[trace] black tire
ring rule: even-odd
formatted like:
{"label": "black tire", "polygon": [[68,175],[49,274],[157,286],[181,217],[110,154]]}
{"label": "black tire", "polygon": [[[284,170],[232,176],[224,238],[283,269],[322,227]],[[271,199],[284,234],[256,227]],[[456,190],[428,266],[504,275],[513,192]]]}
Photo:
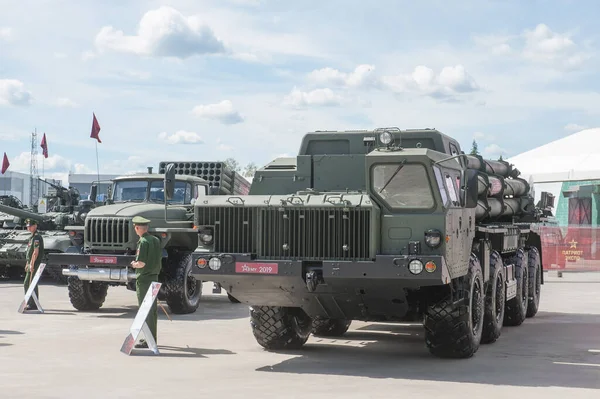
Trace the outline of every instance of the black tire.
{"label": "black tire", "polygon": [[202,295],[202,281],[195,279],[191,274],[193,263],[191,253],[173,254],[173,263],[169,263],[169,276],[166,284],[165,299],[172,312],[176,314],[185,314],[194,313],[197,309],[200,303]]}
{"label": "black tire", "polygon": [[488,283],[485,300],[485,310],[481,343],[486,344],[493,343],[500,337],[503,324],[506,301],[506,283],[505,271],[500,254],[495,250],[490,257],[490,279]]}
{"label": "black tire", "polygon": [[240,303],[240,301],[227,292],[228,300],[229,298],[230,302],[235,303]]}
{"label": "black tire", "polygon": [[540,255],[538,249],[535,247],[531,247],[529,251],[528,262],[528,301],[526,317],[534,317],[538,312],[541,293],[541,283],[542,273]]}
{"label": "black tire", "polygon": [[470,358],[476,353],[480,345],[483,327],[485,299],[483,276],[479,260],[476,255],[471,254],[467,275],[455,279],[452,283],[455,289],[453,294],[445,295],[444,299],[428,307],[425,313],[424,321],[426,345],[432,355],[443,358]]}
{"label": "black tire", "polygon": [[517,292],[516,297],[511,299],[506,302],[504,325],[509,326],[518,326],[522,324],[526,317],[528,305],[528,268],[523,249],[519,249],[512,259],[515,269],[515,275],[517,282]]}
{"label": "black tire", "polygon": [[250,306],[250,322],[253,334],[258,344],[268,350],[287,349],[298,349],[304,345],[310,336],[312,328],[312,319],[300,308],[260,306]]}
{"label": "black tire", "polygon": [[316,336],[329,337],[337,337],[341,336],[346,333],[350,326],[353,320],[338,319],[334,319],[317,317],[312,319],[312,334]]}
{"label": "black tire", "polygon": [[74,308],[81,311],[98,310],[103,304],[106,298],[109,285],[103,282],[95,281],[83,281],[75,276],[68,276],[67,283],[70,301]]}

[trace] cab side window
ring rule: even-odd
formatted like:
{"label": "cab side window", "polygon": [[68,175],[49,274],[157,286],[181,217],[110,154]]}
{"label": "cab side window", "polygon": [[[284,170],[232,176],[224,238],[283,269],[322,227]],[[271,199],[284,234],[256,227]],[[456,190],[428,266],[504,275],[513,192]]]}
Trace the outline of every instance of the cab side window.
{"label": "cab side window", "polygon": [[450,173],[445,173],[445,178],[446,186],[448,190],[450,198],[451,204],[451,206],[459,207],[460,206],[459,193],[460,191],[458,190],[456,177],[449,174]]}

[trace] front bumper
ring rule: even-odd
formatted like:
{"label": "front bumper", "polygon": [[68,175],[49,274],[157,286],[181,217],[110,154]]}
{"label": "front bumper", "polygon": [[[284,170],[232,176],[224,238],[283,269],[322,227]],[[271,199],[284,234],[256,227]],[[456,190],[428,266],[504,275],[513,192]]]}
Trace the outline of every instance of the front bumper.
{"label": "front bumper", "polygon": [[48,254],[47,265],[67,265],[70,267],[62,269],[63,276],[74,276],[86,281],[99,281],[117,283],[127,283],[136,279],[136,274],[130,267],[130,263],[135,259],[135,255],[109,255],[89,254],[67,253],[58,253],[54,254]]}
{"label": "front bumper", "polygon": [[[215,254],[196,252],[192,254],[194,265],[192,273],[197,279],[219,283],[229,293],[242,302],[252,305],[279,306],[299,306],[305,309],[308,314],[350,319],[376,319],[378,315],[384,318],[391,314],[401,315],[407,312],[406,291],[421,287],[446,285],[451,279],[444,258],[440,256],[377,256],[374,261],[323,261],[257,260],[243,254]],[[434,272],[423,271],[416,275],[409,272],[408,265],[415,257],[425,264],[431,260],[437,265]],[[213,257],[221,259],[221,267],[217,270],[213,270],[208,266],[198,267],[198,259],[202,258],[208,261]]]}
{"label": "front bumper", "polygon": [[47,265],[61,265],[80,266],[85,265],[93,267],[111,266],[112,267],[126,267],[130,266],[131,261],[135,260],[135,255],[89,254],[67,253],[57,253],[53,254],[47,254]]}

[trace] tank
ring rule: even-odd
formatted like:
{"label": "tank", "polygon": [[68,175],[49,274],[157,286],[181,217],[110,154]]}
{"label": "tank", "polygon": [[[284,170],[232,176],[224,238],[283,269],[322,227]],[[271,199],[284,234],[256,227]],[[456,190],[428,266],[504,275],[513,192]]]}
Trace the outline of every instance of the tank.
{"label": "tank", "polygon": [[[78,192],[72,189],[67,189],[42,180],[52,186],[56,190],[54,195],[47,196],[46,200],[48,212],[43,213],[35,212],[0,203],[0,212],[12,220],[12,227],[0,231],[0,269],[6,277],[19,278],[24,276],[24,269],[26,262],[27,245],[30,235],[24,226],[26,218],[35,219],[38,223],[38,228],[44,241],[45,258],[41,261],[45,262],[49,253],[63,253],[70,247],[81,245],[76,238],[71,236],[65,228],[69,226],[82,226],[88,213],[94,206],[94,202],[90,200],[80,200]],[[66,284],[68,278],[62,275],[62,266],[54,265],[47,265],[44,272],[45,275],[62,284]]]}
{"label": "tank", "polygon": [[[0,204],[12,207],[18,209],[25,209],[25,208],[21,201],[16,197],[12,195],[0,195]],[[0,212],[0,235],[3,230],[15,228],[16,224],[14,220],[14,216],[4,212]]]}

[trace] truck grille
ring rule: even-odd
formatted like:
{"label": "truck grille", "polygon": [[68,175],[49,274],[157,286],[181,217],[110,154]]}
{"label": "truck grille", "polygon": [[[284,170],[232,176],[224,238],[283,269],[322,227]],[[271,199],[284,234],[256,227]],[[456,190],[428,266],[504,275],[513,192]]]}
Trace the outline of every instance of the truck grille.
{"label": "truck grille", "polygon": [[214,226],[214,230],[213,234],[216,252],[245,253],[255,252],[256,245],[255,234],[256,208],[234,208],[198,207],[199,215],[198,225],[209,225]]}
{"label": "truck grille", "polygon": [[369,259],[370,237],[370,211],[366,209],[355,209],[329,208],[327,209],[265,209],[261,211],[261,237],[259,256],[265,259],[290,259],[301,258],[305,260],[365,260]]}
{"label": "truck grille", "polygon": [[236,208],[232,207],[216,208],[217,207],[200,208],[198,225],[215,225],[215,252],[234,253],[255,253],[259,259],[343,260],[352,260],[357,261],[370,259],[371,235],[371,214],[370,209],[329,208],[325,209],[287,207],[278,209]]}
{"label": "truck grille", "polygon": [[103,217],[93,217],[86,220],[85,232],[86,242],[93,247],[115,248],[119,248],[130,242],[130,220],[125,218]]}

